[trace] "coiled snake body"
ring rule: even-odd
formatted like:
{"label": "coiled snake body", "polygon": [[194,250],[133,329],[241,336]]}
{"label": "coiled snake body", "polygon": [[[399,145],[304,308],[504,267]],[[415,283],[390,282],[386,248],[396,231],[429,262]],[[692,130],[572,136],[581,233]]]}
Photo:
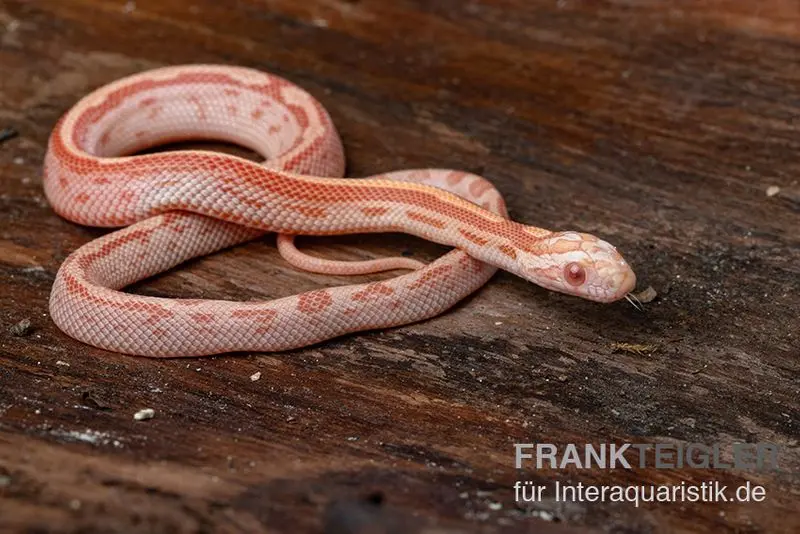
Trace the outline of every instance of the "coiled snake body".
{"label": "coiled snake body", "polygon": [[[487,282],[498,267],[550,289],[608,303],[626,296],[636,284],[634,274],[613,246],[593,236],[575,232],[554,232],[509,221],[498,190],[482,177],[458,171],[434,169],[400,171],[358,180],[343,179],[344,157],[340,139],[325,109],[305,91],[281,78],[258,71],[227,66],[195,65],[156,69],[118,80],[87,95],[60,120],[50,137],[44,170],[44,191],[57,214],[84,225],[127,228],[112,232],[78,249],[65,260],[56,277],[50,300],[51,318],[67,334],[86,343],[117,352],[147,356],[195,356],[237,351],[274,351],[305,346],[349,332],[401,325],[438,315]],[[289,262],[306,270],[348,274],[400,268],[415,270],[386,281],[317,290],[269,301],[239,302],[215,300],[154,298],[119,291],[129,284],[171,268],[188,259],[255,238],[265,232],[278,232],[280,251]],[[426,267],[407,257],[348,263],[310,258],[292,246],[292,235],[320,235],[401,231],[456,248]],[[202,151],[184,151],[125,156],[158,144],[189,139],[217,139],[244,145],[267,158],[263,165],[227,154]]]}

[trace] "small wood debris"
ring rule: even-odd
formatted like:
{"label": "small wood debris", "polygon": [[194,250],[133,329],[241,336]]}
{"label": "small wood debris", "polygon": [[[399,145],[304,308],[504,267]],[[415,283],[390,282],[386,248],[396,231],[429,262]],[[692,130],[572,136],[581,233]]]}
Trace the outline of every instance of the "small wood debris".
{"label": "small wood debris", "polygon": [[148,420],[153,418],[155,414],[154,409],[148,408],[137,411],[133,416],[134,420],[139,421]]}
{"label": "small wood debris", "polygon": [[772,197],[780,193],[780,187],[773,185],[769,186],[766,190],[766,196],[768,197]]}
{"label": "small wood debris", "polygon": [[101,399],[92,391],[84,391],[81,396],[83,404],[94,409],[105,411],[111,409],[111,407]]}
{"label": "small wood debris", "polygon": [[549,521],[551,522],[555,520],[555,515],[547,511],[543,510],[533,510],[532,515],[541,519],[545,521]]}
{"label": "small wood debris", "polygon": [[255,373],[250,376],[250,380],[254,382],[259,380],[261,377],[261,373],[260,371]]}
{"label": "small wood debris", "polygon": [[56,365],[59,366],[69,367],[71,365],[67,362],[62,360],[58,360],[57,362],[56,360]]}
{"label": "small wood debris", "polygon": [[19,337],[25,336],[30,333],[32,323],[30,319],[26,318],[20,321],[9,328],[9,332],[13,335]]}
{"label": "small wood debris", "polygon": [[644,303],[642,304],[652,302],[656,298],[658,294],[652,286],[648,286],[647,288],[640,292],[633,295],[638,299],[639,302]]}
{"label": "small wood debris", "polygon": [[615,352],[625,352],[641,356],[654,352],[658,346],[647,344],[616,343],[612,343],[612,347]]}

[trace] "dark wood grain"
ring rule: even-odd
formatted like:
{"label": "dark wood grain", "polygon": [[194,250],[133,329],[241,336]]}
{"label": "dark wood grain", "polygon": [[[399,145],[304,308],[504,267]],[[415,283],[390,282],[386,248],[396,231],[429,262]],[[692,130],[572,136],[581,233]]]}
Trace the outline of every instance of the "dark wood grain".
{"label": "dark wood grain", "polygon": [[[798,278],[800,271],[800,7],[795,0],[677,0],[669,1],[487,0],[143,1],[0,1],[0,129],[19,132],[0,147],[0,530],[30,532],[368,532],[453,532],[798,532],[800,501],[800,360]],[[615,242],[637,271],[641,289],[651,284],[660,296],[641,314],[625,304],[599,305],[551,293],[500,273],[483,290],[443,317],[394,330],[352,335],[300,351],[161,361],[121,356],[85,346],[63,335],[46,315],[49,290],[58,267],[70,251],[103,232],[63,221],[48,207],[41,188],[41,164],[48,134],[58,117],[92,88],[152,66],[202,62],[243,65],[278,73],[305,87],[325,104],[343,136],[352,177],[409,167],[452,167],[481,173],[499,185],[515,219],[554,229],[581,229]],[[531,442],[773,442],[782,446],[781,472],[682,470],[515,471],[512,443]],[[235,299],[270,298],[351,280],[296,272],[278,257],[270,238],[191,263],[132,289],[145,294]],[[764,503],[587,504],[516,506],[512,486],[516,480],[558,480],[613,484],[719,481],[734,486],[750,480],[768,489]],[[442,249],[408,236],[305,238],[309,250],[344,259],[402,253],[431,259]],[[131,415],[145,406],[156,409],[155,419],[136,423]],[[619,349],[621,343],[651,346],[642,354]]]}

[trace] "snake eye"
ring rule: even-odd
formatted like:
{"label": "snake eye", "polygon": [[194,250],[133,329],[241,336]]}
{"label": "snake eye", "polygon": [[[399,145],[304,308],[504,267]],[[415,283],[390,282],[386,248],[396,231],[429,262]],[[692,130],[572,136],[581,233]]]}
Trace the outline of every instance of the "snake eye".
{"label": "snake eye", "polygon": [[575,262],[571,262],[564,267],[564,277],[568,284],[576,287],[582,285],[586,279],[586,272],[583,266]]}

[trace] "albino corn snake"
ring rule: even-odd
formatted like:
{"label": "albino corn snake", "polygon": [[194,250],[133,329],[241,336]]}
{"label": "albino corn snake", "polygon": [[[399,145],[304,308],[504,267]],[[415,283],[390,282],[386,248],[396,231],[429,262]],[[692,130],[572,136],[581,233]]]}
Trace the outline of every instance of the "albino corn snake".
{"label": "albino corn snake", "polygon": [[[227,66],[198,65],[161,68],[137,74],[106,85],[83,98],[59,121],[50,138],[44,166],[44,186],[47,197],[58,214],[80,224],[111,227],[128,226],[82,246],[65,260],[57,275],[49,302],[52,318],[65,333],[86,343],[113,351],[146,356],[195,356],[237,351],[276,351],[304,346],[347,333],[410,323],[440,314],[487,282],[499,267],[547,288],[605,303],[623,298],[635,287],[635,275],[613,246],[591,235],[574,232],[553,232],[508,220],[503,199],[485,178],[459,171],[432,169],[393,172],[360,180],[343,179],[345,154],[329,115],[313,97],[288,81],[259,71]],[[214,300],[154,298],[120,292],[127,285],[192,259],[254,238],[266,232],[278,232],[280,253],[293,265],[307,270],[349,274],[401,268],[418,269],[389,280],[313,291],[270,301],[238,302]],[[311,258],[293,248],[291,235],[322,235],[401,231],[456,248],[426,267],[406,257],[349,264]],[[126,156],[156,144],[193,139],[223,140],[247,147],[266,157],[264,165],[230,155],[205,151],[179,151]]]}

